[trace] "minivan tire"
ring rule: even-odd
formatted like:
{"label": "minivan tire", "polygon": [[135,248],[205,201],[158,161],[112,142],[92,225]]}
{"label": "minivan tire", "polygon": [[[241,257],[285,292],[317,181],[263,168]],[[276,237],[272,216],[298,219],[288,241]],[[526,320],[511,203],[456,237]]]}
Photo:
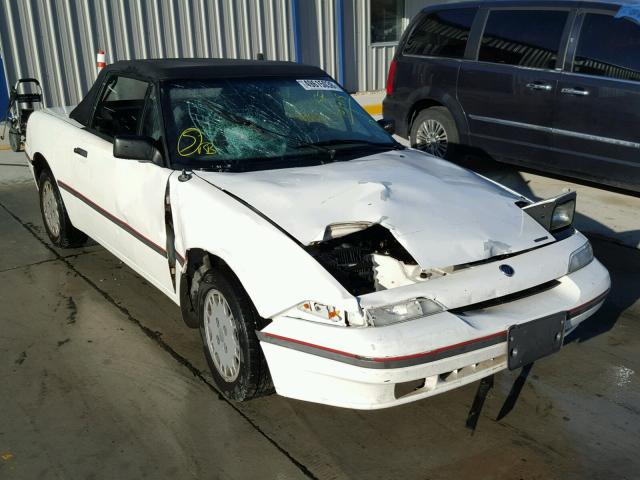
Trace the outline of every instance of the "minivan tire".
{"label": "minivan tire", "polygon": [[446,107],[437,106],[428,108],[419,112],[413,121],[410,133],[410,141],[412,147],[438,157],[450,160],[456,159],[456,151],[459,144],[459,133],[454,118]]}

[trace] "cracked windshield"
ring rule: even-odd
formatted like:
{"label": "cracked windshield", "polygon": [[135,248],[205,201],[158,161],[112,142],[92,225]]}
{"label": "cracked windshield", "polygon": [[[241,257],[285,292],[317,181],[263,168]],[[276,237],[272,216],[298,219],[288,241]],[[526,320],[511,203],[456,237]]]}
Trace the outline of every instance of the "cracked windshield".
{"label": "cracked windshield", "polygon": [[164,87],[169,146],[175,164],[187,167],[231,171],[242,171],[318,164],[352,158],[358,153],[362,155],[375,149],[390,149],[396,146],[394,140],[344,91],[331,79],[237,79],[206,81],[184,81],[167,83]]}

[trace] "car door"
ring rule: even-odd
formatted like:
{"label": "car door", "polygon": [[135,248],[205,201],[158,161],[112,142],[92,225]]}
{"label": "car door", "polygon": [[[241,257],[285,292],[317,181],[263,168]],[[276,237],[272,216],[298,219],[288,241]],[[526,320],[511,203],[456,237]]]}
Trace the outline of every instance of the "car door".
{"label": "car door", "polygon": [[90,129],[97,139],[86,154],[87,170],[82,186],[89,205],[95,213],[95,223],[87,233],[92,236],[96,234],[99,240],[115,254],[156,286],[172,297],[175,293],[167,256],[165,210],[165,196],[168,180],[173,171],[164,165],[113,157],[113,140],[116,135],[144,135],[150,137],[161,147],[163,133],[156,87],[147,81],[114,74],[106,83],[95,110]]}
{"label": "car door", "polygon": [[113,159],[113,136],[120,133],[135,134],[138,126],[138,118],[142,112],[148,87],[147,83],[132,79],[126,79],[112,73],[104,82],[87,128],[77,131],[69,148],[73,153],[73,167],[67,176],[57,181],[62,188],[81,202],[74,202],[82,211],[82,215],[73,215],[76,226],[128,263],[128,259],[123,258],[119,247],[121,228],[115,210],[115,203],[118,190],[113,190],[113,180],[115,173],[116,163]]}
{"label": "car door", "polygon": [[[119,188],[119,193],[116,197],[115,208],[117,215],[124,220],[128,228],[122,228],[120,247],[122,252],[132,260],[141,272],[160,288],[172,297],[176,293],[170,269],[167,251],[173,249],[173,238],[170,239],[171,245],[167,245],[167,214],[165,198],[168,194],[168,179],[175,171],[164,165],[111,157],[115,163],[114,178],[114,189]],[[163,129],[160,114],[159,102],[155,86],[150,86],[147,96],[145,108],[139,130],[140,135],[152,138],[159,150],[163,152]]]}
{"label": "car door", "polygon": [[544,9],[511,7],[486,10],[481,13],[486,19],[479,38],[477,50],[472,58],[478,60],[464,62],[460,75],[457,94],[468,120],[471,144],[496,157],[509,159],[521,163],[532,163],[545,162],[549,156],[555,92],[560,74],[558,69],[562,64],[565,38],[568,34],[567,25],[574,12],[568,8],[552,8]]}
{"label": "car door", "polygon": [[554,125],[553,144],[556,150],[557,166],[560,171],[583,177],[606,181],[610,184],[638,188],[640,181],[640,27],[636,20],[614,16],[614,11],[581,11],[578,18],[579,32],[573,60],[568,62],[568,71],[561,76],[558,86]]}

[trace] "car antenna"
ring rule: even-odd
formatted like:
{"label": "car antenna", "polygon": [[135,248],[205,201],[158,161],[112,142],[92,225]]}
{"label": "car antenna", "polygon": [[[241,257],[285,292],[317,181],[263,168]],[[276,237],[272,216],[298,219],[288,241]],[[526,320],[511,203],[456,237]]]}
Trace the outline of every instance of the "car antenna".
{"label": "car antenna", "polygon": [[191,179],[192,177],[192,172],[185,169],[183,169],[182,172],[178,178],[179,181],[181,182],[185,182]]}

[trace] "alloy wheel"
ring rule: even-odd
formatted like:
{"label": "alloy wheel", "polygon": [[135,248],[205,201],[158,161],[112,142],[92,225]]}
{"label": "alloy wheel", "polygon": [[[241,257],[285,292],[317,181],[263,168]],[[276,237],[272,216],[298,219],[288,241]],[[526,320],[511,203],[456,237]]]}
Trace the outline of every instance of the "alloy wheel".
{"label": "alloy wheel", "polygon": [[428,119],[421,124],[416,133],[416,148],[438,157],[444,158],[447,152],[448,146],[448,135],[443,125],[435,119]]}

